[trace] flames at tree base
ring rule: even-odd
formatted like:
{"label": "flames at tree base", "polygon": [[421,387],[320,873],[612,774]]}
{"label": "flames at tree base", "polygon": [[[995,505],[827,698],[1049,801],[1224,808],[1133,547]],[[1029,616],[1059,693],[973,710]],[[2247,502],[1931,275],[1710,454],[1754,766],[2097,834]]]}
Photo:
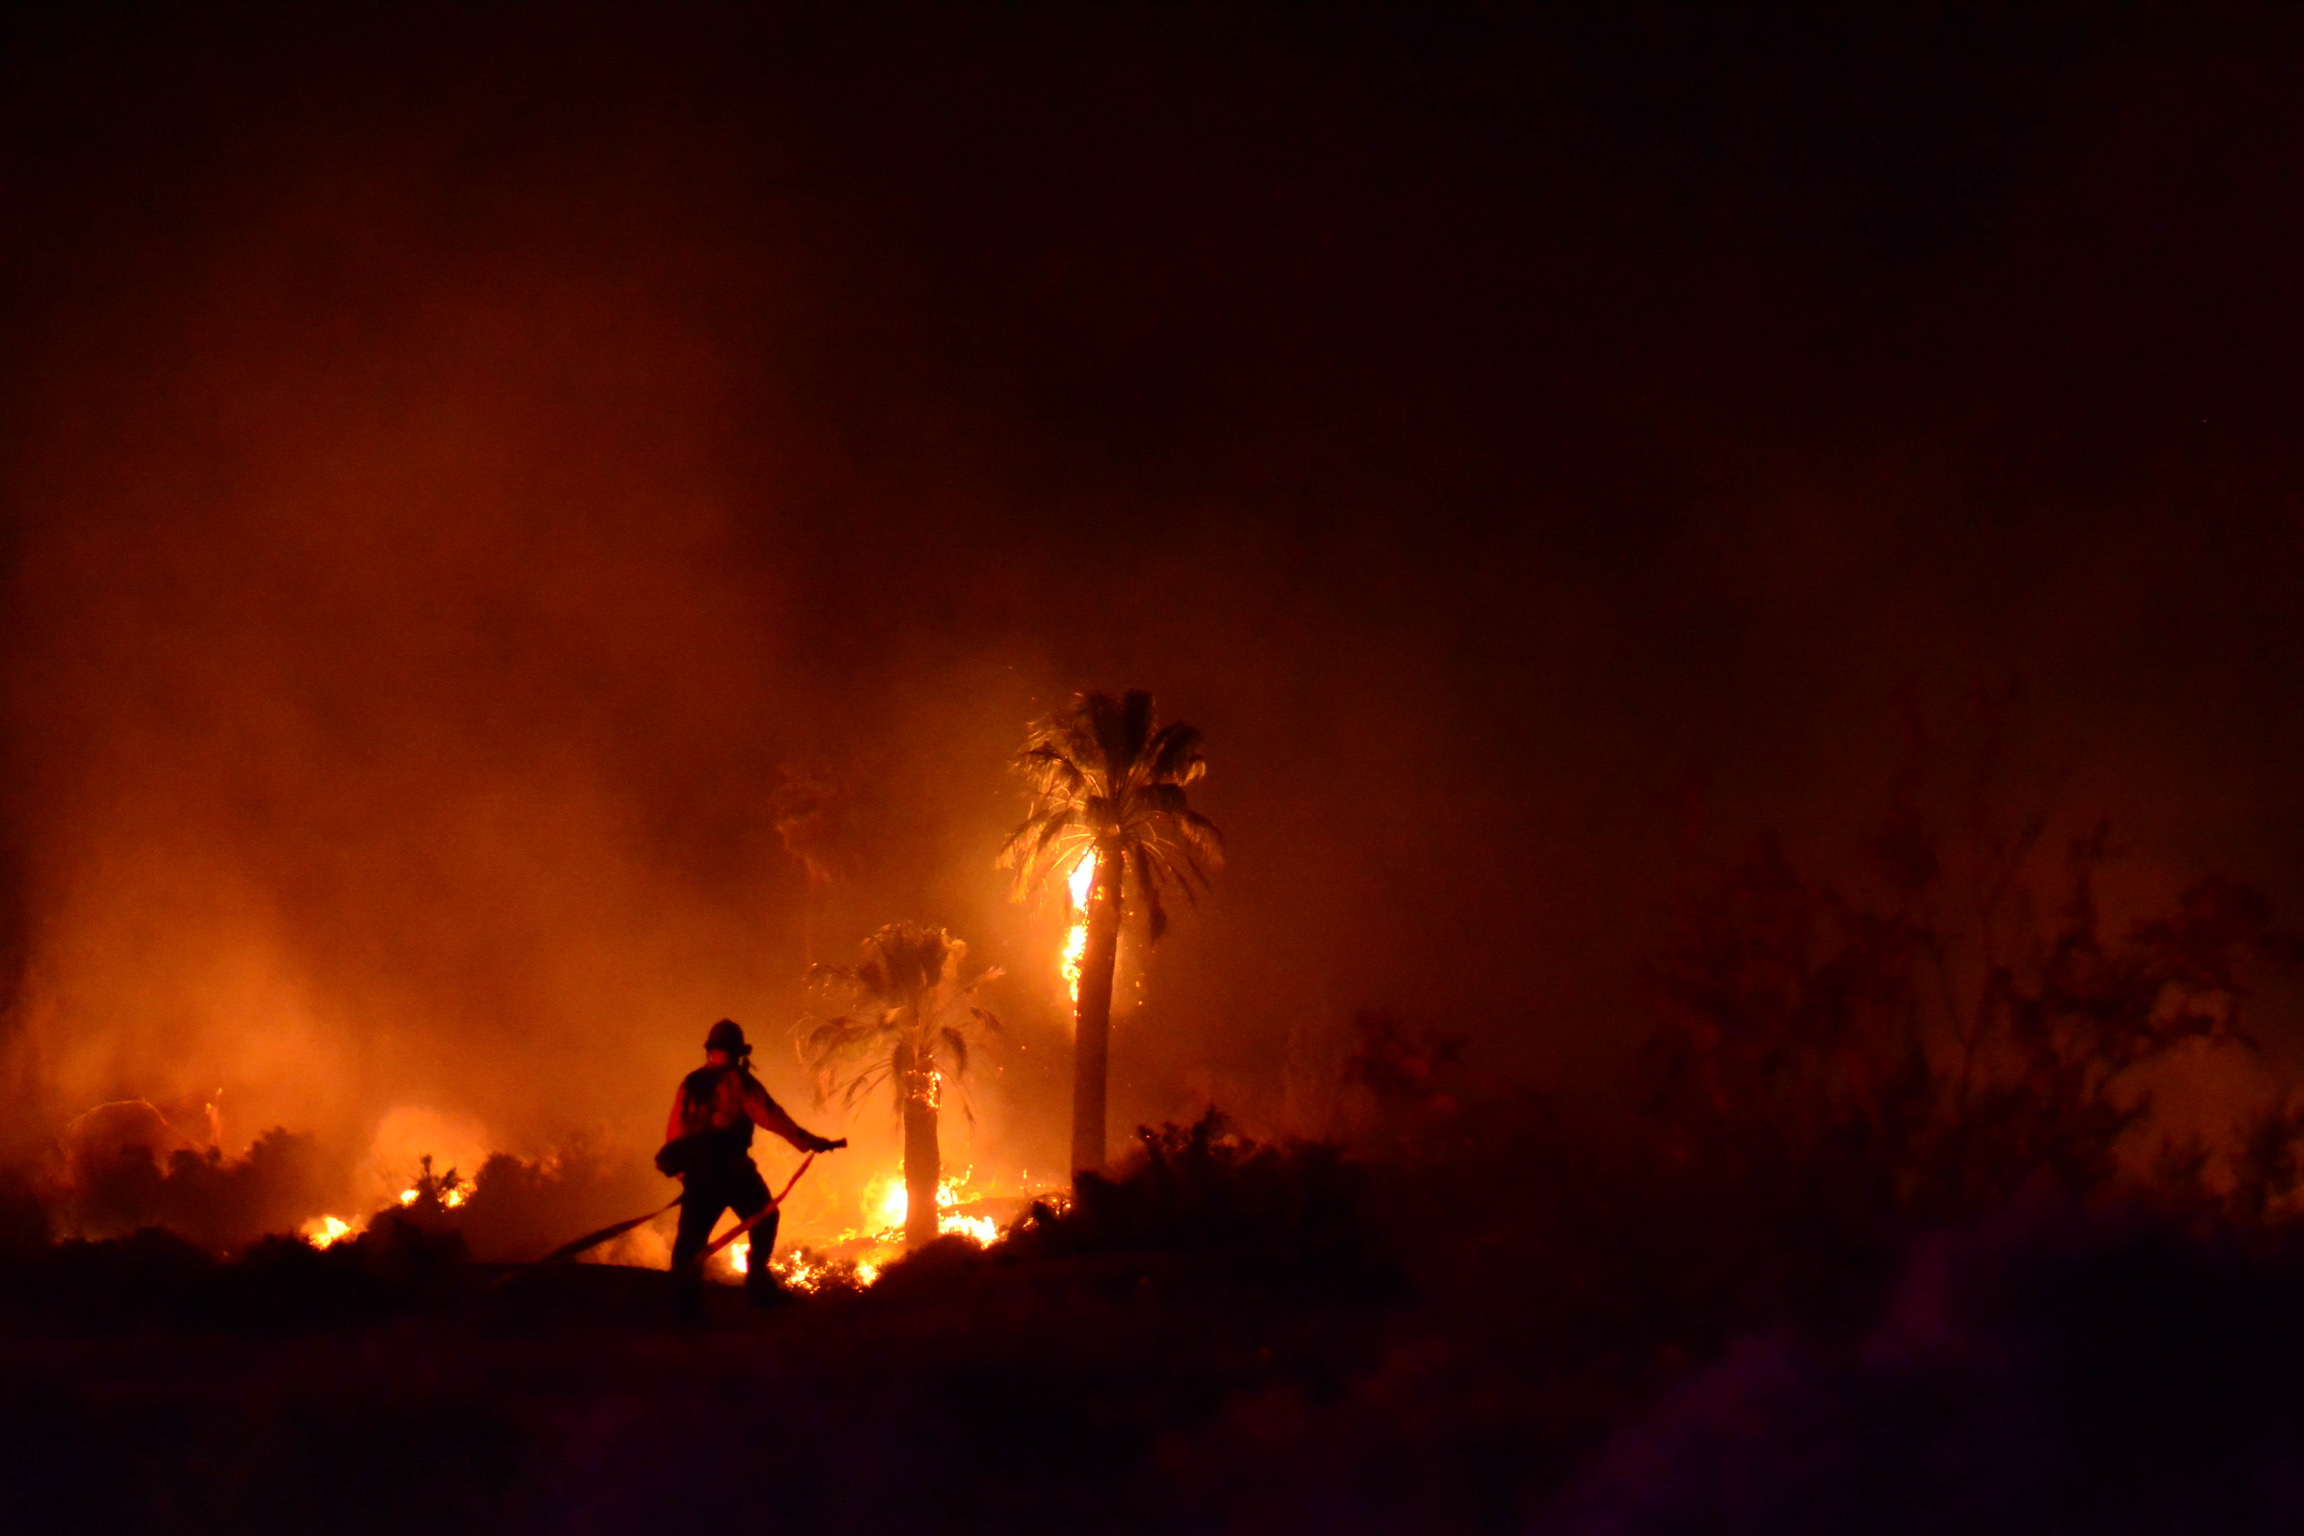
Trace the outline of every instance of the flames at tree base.
{"label": "flames at tree base", "polygon": [[[795,1244],[776,1255],[770,1264],[787,1288],[801,1293],[870,1287],[907,1249],[905,1230],[909,1199],[901,1174],[876,1179],[866,1195],[867,1229],[846,1229],[824,1242]],[[1031,1204],[1031,1197],[993,1197],[968,1190],[972,1170],[965,1170],[938,1183],[939,1237],[961,1239],[983,1248],[998,1240],[1004,1221],[1012,1220]],[[739,1279],[749,1271],[751,1243],[748,1237],[725,1250],[722,1274]]]}

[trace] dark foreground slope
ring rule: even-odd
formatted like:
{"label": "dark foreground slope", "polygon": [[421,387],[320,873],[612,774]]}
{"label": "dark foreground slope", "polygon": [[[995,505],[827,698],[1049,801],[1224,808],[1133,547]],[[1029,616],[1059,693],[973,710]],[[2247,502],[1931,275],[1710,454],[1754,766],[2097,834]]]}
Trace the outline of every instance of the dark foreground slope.
{"label": "dark foreground slope", "polygon": [[1838,1532],[2288,1530],[2304,1517],[2304,1436],[2292,1383],[2304,1378],[2304,1251],[2276,1232],[2075,1203],[2036,1190],[1981,1223],[1898,1237],[1841,1264],[1735,1248],[1740,1223],[1706,1223],[1674,1194],[1561,1152],[1350,1167],[1323,1149],[1260,1150],[1201,1129],[1169,1134],[1130,1178],[982,1253],[957,1243],[924,1251],[867,1292],[812,1297],[758,1316],[721,1288],[703,1328],[670,1327],[662,1275],[603,1266],[537,1271],[478,1265],[413,1229],[326,1255],[278,1244],[221,1265],[162,1235],[51,1250],[15,1264],[0,1350],[0,1528],[15,1531],[629,1532],[663,1530]]}
{"label": "dark foreground slope", "polygon": [[1082,1261],[1053,1264],[1025,1279],[959,1268],[908,1293],[810,1301],[755,1320],[730,1303],[696,1333],[650,1325],[665,1306],[658,1276],[598,1267],[557,1277],[545,1322],[509,1321],[479,1299],[453,1311],[404,1315],[358,1327],[278,1335],[141,1331],[9,1340],[0,1391],[14,1529],[238,1529],[630,1531],[772,1524],[829,1532],[911,1528],[1074,1529],[1122,1505],[1152,1443],[1256,1383],[1338,1380],[1364,1369],[1346,1329],[1304,1315],[1275,1321],[1204,1295],[1180,1302],[1160,1267]]}
{"label": "dark foreground slope", "polygon": [[1371,1242],[1354,1173],[1328,1149],[1264,1150],[1221,1136],[1211,1121],[1062,1216],[1040,1211],[990,1254],[951,1238],[893,1267],[873,1290],[812,1296],[757,1314],[716,1286],[702,1327],[675,1326],[665,1275],[609,1266],[507,1267],[469,1262],[459,1236],[386,1219],[361,1240],[322,1252],[277,1239],[224,1263],[159,1230],[20,1256],[0,1288],[0,1530],[627,1531],[775,1525],[828,1532],[921,1528],[1069,1530],[1104,1524],[1141,1505],[1165,1436],[1208,1421],[1241,1395],[1277,1389],[1328,1398],[1372,1369],[1403,1292]]}

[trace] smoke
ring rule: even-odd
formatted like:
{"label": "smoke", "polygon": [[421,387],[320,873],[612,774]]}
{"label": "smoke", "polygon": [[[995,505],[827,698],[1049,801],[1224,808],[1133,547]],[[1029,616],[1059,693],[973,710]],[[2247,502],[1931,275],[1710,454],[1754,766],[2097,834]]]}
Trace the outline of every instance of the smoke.
{"label": "smoke", "polygon": [[[1151,971],[1119,1102],[1140,1115],[1173,1102],[1159,1070],[1252,1018],[1252,1035],[1347,1007],[1377,980],[1270,909],[1265,886],[1348,839],[1376,860],[1331,906],[1382,907],[1411,844],[1446,824],[1389,806],[1434,662],[1365,636],[1319,592],[1257,611],[1245,597],[1288,549],[1247,553],[1241,573],[1182,549],[1081,563],[1093,507],[1025,504],[931,436],[894,469],[802,391],[862,345],[889,412],[918,428],[944,408],[910,337],[835,274],[848,254],[824,201],[759,191],[745,144],[642,89],[553,140],[518,137],[513,108],[486,103],[482,66],[446,67],[433,108],[335,107],[272,95],[228,108],[135,51],[110,63],[165,93],[92,168],[105,183],[168,193],[156,246],[101,253],[114,289],[52,319],[19,386],[31,421],[15,456],[11,702],[31,941],[9,1047],[33,1127],[112,1098],[216,1101],[234,1148],[276,1123],[312,1130],[353,1161],[412,1113],[480,1125],[476,1140],[529,1149],[576,1126],[646,1143],[703,1024],[725,1012],[752,1022],[773,1087],[802,1096],[776,1045],[796,1003],[803,927],[837,947],[895,915],[949,922],[1020,979],[1010,999],[1012,1096],[1054,1110],[1065,1028],[1044,942],[1052,914],[1012,906],[989,857],[1018,807],[1003,765],[1028,720],[1082,685],[1149,682],[1221,745],[1209,803],[1246,851],[1234,922],[1256,978],[1230,1018],[1206,1015],[1231,984],[1195,977],[1201,935],[1186,930]],[[781,769],[828,759],[861,844],[814,914],[771,819]],[[1230,798],[1288,798],[1279,782],[1306,753],[1336,759],[1322,777],[1387,826],[1225,814]],[[217,137],[161,171],[135,162],[177,109],[200,113]],[[1328,694],[1391,717],[1385,743],[1335,740]],[[1050,1156],[992,1115],[994,1141],[1017,1169]],[[47,201],[101,234],[90,193],[56,184]],[[1292,676],[1290,656],[1334,647],[1335,683]],[[594,57],[543,88],[562,111]],[[203,59],[235,81],[251,61],[211,50]],[[1280,657],[1261,638],[1309,627]]]}
{"label": "smoke", "polygon": [[[38,925],[24,1011],[27,1042],[65,1103],[166,1084],[223,1084],[244,1133],[282,1115],[332,1122],[409,1094],[464,1113],[503,1105],[502,1083],[532,1076],[517,1133],[626,1113],[621,1072],[575,1073],[558,1064],[671,1032],[760,982],[741,939],[775,865],[737,787],[773,760],[759,720],[774,700],[741,680],[765,649],[749,609],[763,594],[716,569],[726,533],[681,461],[677,359],[664,337],[595,282],[540,299],[400,295],[387,335],[331,341],[328,321],[276,297],[277,272],[242,270],[235,248],[186,323],[196,343],[141,360],[155,404],[114,440],[75,445],[57,499],[73,510],[28,525],[20,557],[25,662],[14,681],[36,804],[31,884]],[[563,400],[571,330],[588,337],[599,373]],[[293,259],[306,246],[292,220],[269,240]],[[673,824],[671,805],[693,798],[705,825]]]}

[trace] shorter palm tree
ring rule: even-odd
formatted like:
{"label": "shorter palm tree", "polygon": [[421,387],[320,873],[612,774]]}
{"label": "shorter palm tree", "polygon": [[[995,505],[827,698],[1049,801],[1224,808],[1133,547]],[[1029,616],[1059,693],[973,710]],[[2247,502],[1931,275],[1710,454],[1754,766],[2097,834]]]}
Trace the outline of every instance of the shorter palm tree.
{"label": "shorter palm tree", "polygon": [[813,1072],[819,1104],[836,1098],[850,1108],[883,1083],[891,1083],[902,1126],[907,1242],[916,1246],[938,1235],[937,1190],[941,1176],[938,1118],[943,1082],[966,1077],[974,1044],[1000,1027],[995,1016],[975,1002],[979,989],[1003,973],[994,967],[963,980],[967,944],[941,929],[902,922],[885,926],[863,941],[854,965],[814,965],[808,977],[819,1008],[803,1020],[797,1041],[802,1062]]}

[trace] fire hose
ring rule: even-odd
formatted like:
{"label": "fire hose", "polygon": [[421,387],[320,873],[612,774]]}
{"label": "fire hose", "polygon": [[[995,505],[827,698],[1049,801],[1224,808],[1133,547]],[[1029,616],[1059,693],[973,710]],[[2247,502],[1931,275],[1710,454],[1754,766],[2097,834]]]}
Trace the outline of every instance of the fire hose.
{"label": "fire hose", "polygon": [[555,1250],[537,1262],[540,1266],[571,1258],[653,1220],[680,1205],[686,1196],[685,1192],[663,1207],[583,1236]]}
{"label": "fire hose", "polygon": [[[595,1231],[562,1246],[538,1261],[539,1266],[569,1259],[647,1223],[680,1206],[687,1196],[685,1190],[664,1207]],[[709,1245],[691,1263],[698,1266],[736,1238],[748,1232],[761,1220],[778,1209],[818,1154],[808,1153],[784,1187],[758,1211]]]}

